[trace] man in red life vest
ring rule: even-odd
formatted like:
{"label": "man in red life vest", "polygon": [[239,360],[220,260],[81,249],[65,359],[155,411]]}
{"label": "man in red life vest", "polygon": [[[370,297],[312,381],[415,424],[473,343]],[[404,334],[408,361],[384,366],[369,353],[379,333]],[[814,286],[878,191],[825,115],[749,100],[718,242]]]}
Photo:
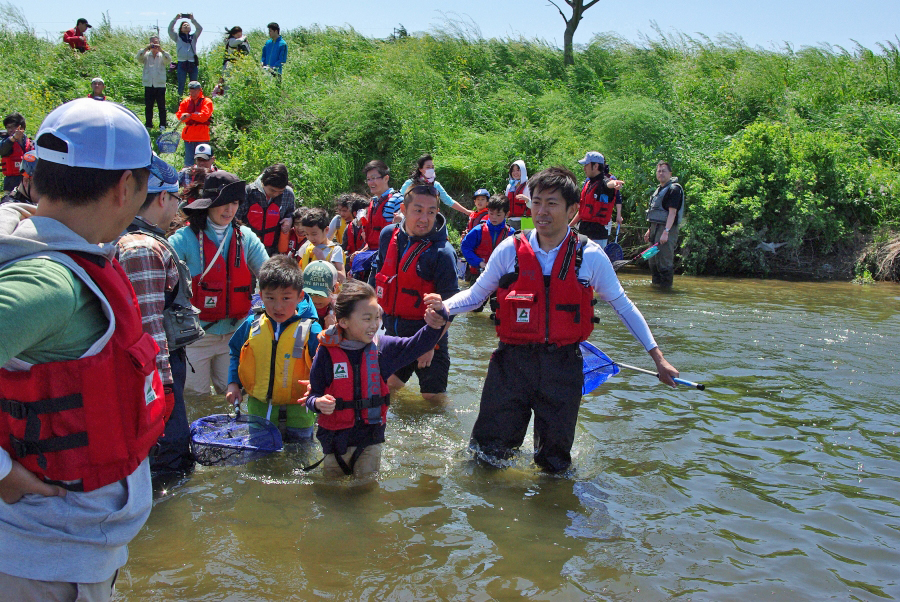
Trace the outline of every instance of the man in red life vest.
{"label": "man in red life vest", "polygon": [[[379,160],[372,160],[364,166],[363,173],[372,196],[365,214],[361,221],[364,231],[365,246],[355,252],[369,252],[369,257],[363,261],[357,276],[364,280],[368,280],[371,274],[372,261],[379,246],[380,234],[385,227],[393,223],[398,223],[403,217],[402,198],[398,191],[389,186],[390,170],[384,162]],[[352,265],[354,257],[350,255],[347,263]]]}
{"label": "man in red life vest", "polygon": [[0,592],[5,600],[109,600],[117,572],[127,559],[127,545],[149,517],[152,498],[148,453],[162,432],[168,409],[155,362],[158,346],[143,329],[135,293],[115,257],[114,243],[146,199],[148,178],[151,174],[170,184],[177,174],[152,154],[149,136],[140,120],[121,105],[81,98],[58,107],[45,118],[35,140],[38,156],[33,182],[41,203],[36,207],[10,203],[0,208],[0,341],[0,498]]}
{"label": "man in red life vest", "polygon": [[600,152],[590,151],[579,162],[583,167],[586,178],[581,191],[578,212],[568,225],[573,228],[577,226],[579,232],[595,242],[602,248],[607,245],[609,234],[609,227],[614,205],[617,211],[617,223],[622,224],[621,207],[622,203],[620,191],[624,183],[610,176],[604,157]]}
{"label": "man in red life vest", "polygon": [[263,243],[270,257],[278,253],[278,243],[281,232],[288,233],[292,227],[296,201],[293,190],[289,185],[289,177],[287,167],[283,164],[277,163],[267,167],[257,179],[246,186],[246,197],[239,207],[236,215],[237,219],[250,227]]}
{"label": "man in red life vest", "polygon": [[494,250],[483,273],[471,287],[444,302],[451,315],[478,308],[496,289],[499,303],[496,327],[500,343],[490,360],[470,445],[479,459],[500,466],[523,442],[529,422],[534,411],[534,460],[543,469],[552,472],[566,471],[571,464],[571,454],[583,386],[582,359],[579,343],[586,340],[594,327],[594,293],[613,307],[622,321],[653,358],[662,382],[673,386],[677,370],[665,360],[642,315],[626,296],[603,249],[567,226],[579,209],[575,175],[563,168],[551,168],[534,175],[529,181],[535,230],[507,238]]}
{"label": "man in red life vest", "polygon": [[21,163],[25,154],[34,149],[32,140],[25,134],[26,122],[23,116],[18,113],[13,113],[4,117],[3,124],[6,131],[0,135],[0,167],[4,176],[3,185],[3,190],[8,192],[13,190],[22,182],[23,176]]}
{"label": "man in red life vest", "polygon": [[[384,326],[387,334],[401,337],[412,336],[425,325],[425,293],[438,293],[443,299],[451,296],[459,290],[456,268],[457,260],[454,249],[447,240],[446,218],[438,212],[440,202],[437,189],[430,185],[413,185],[404,197],[404,220],[398,224],[388,225],[381,231],[377,254],[372,266],[369,282],[376,290],[379,303],[384,311]],[[422,397],[428,401],[439,402],[444,401],[450,364],[447,333],[444,333],[435,349],[391,375],[387,382],[393,392],[401,389],[415,371],[418,378]]]}

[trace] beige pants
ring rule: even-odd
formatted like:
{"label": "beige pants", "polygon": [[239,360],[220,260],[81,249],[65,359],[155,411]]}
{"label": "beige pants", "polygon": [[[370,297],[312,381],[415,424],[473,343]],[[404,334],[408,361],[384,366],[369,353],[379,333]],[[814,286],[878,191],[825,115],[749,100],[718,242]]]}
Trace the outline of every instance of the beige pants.
{"label": "beige pants", "polygon": [[210,395],[210,384],[214,387],[216,392],[220,394],[224,392],[228,384],[229,352],[228,344],[232,334],[216,335],[208,334],[186,348],[188,363],[185,385],[185,394],[200,396]]}
{"label": "beige pants", "polygon": [[[365,447],[356,462],[353,468],[353,476],[356,478],[363,478],[371,475],[379,470],[382,450],[382,444],[373,444]],[[323,461],[323,470],[326,477],[334,479],[341,478],[346,476],[336,459],[334,454],[328,454]],[[357,447],[348,447],[347,452],[341,457],[348,466],[351,458]]]}
{"label": "beige pants", "polygon": [[0,573],[0,596],[5,600],[20,602],[105,602],[110,600],[114,591],[114,586],[118,571],[108,579],[99,583],[74,583],[59,581],[52,582],[29,579]]}

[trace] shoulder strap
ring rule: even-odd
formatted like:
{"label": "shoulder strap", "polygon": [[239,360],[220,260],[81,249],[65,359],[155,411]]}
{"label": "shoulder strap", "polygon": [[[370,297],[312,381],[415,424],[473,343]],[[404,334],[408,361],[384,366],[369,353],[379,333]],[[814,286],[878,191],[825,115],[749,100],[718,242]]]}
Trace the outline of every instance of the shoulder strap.
{"label": "shoulder strap", "polygon": [[292,355],[293,358],[302,358],[304,350],[308,342],[313,321],[312,319],[302,319],[294,332],[295,340]]}
{"label": "shoulder strap", "polygon": [[[215,262],[221,254],[224,248],[225,243],[227,239],[227,232],[223,234],[222,240],[218,247],[216,252],[200,276],[201,281],[204,277],[210,270],[213,266]],[[204,234],[203,232],[198,234],[201,251],[201,256],[202,254],[203,238]]]}

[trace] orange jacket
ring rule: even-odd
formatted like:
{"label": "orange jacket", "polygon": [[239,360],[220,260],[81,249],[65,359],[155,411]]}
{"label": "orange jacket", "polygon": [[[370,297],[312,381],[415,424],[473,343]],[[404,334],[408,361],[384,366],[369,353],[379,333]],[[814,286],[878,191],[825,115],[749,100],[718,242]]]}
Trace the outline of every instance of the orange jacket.
{"label": "orange jacket", "polygon": [[184,124],[182,132],[182,139],[187,142],[207,142],[210,140],[209,125],[214,108],[211,100],[203,96],[202,92],[195,102],[189,97],[182,100],[176,113],[176,118],[180,120],[182,115],[189,114],[190,116]]}

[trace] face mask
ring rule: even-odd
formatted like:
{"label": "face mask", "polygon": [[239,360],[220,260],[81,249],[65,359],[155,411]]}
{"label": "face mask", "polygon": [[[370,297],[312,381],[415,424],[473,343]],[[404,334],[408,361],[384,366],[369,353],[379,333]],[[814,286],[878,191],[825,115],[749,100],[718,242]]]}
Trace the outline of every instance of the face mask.
{"label": "face mask", "polygon": [[435,171],[432,167],[432,169],[426,169],[424,174],[426,182],[430,183],[434,182],[435,178]]}

